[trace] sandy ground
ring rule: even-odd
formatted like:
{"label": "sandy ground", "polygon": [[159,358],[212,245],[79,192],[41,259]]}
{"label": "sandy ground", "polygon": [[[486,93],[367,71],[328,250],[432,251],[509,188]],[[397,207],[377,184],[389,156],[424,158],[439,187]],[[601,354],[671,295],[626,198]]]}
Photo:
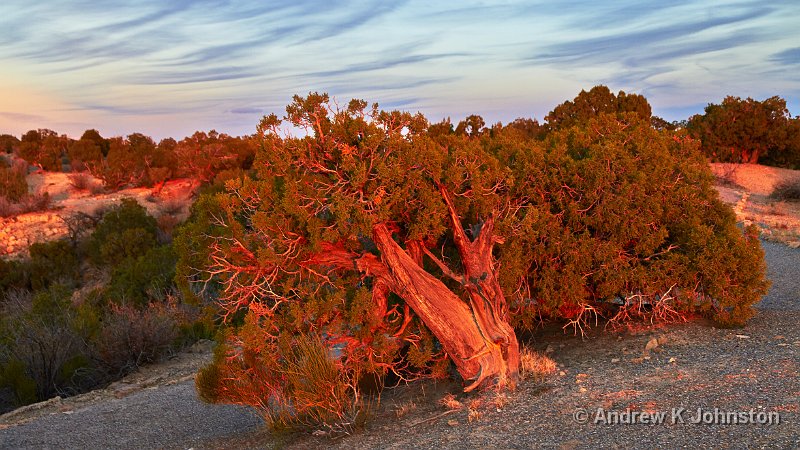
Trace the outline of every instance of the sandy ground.
{"label": "sandy ground", "polygon": [[728,180],[728,184],[716,186],[722,200],[732,205],[737,215],[737,220],[747,225],[753,224],[758,227],[763,239],[784,243],[794,248],[800,247],[800,202],[778,200],[770,197],[776,185],[783,182],[793,182],[800,183],[800,171],[747,164],[725,164],[720,163],[710,165],[717,176]]}
{"label": "sandy ground", "polygon": [[[159,191],[151,188],[131,188],[109,193],[93,194],[88,191],[76,191],[71,185],[69,174],[38,171],[28,175],[27,179],[30,192],[42,194],[48,192],[53,202],[53,209],[64,214],[75,212],[91,213],[99,209],[118,202],[124,198],[131,198],[135,199],[146,208],[150,214],[155,216],[159,215],[165,203],[171,202],[189,201],[197,186],[192,180],[186,179],[169,180]],[[92,178],[93,183],[99,185],[100,181]]]}
{"label": "sandy ground", "polygon": [[[171,180],[159,189],[143,188],[124,189],[116,192],[98,192],[80,191],[73,187],[68,173],[39,172],[30,173],[27,178],[30,192],[40,194],[48,193],[52,201],[50,210],[30,213],[7,218],[0,218],[0,257],[11,258],[26,257],[30,244],[68,237],[69,229],[67,223],[74,215],[81,213],[93,216],[127,198],[132,198],[147,209],[148,213],[157,218],[166,215],[172,216],[163,223],[174,225],[188,217],[195,192],[198,186],[192,180],[186,179]],[[91,179],[93,185],[100,186],[99,180]]]}

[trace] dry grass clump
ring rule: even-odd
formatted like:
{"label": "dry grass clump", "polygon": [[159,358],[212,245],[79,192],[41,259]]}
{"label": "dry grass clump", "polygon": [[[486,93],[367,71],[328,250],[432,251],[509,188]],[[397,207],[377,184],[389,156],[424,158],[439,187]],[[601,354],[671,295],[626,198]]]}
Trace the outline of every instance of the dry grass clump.
{"label": "dry grass clump", "polygon": [[734,188],[741,187],[737,182],[737,173],[739,166],[738,164],[724,163],[718,166],[717,170],[713,171],[717,184],[722,186]]}
{"label": "dry grass clump", "polygon": [[480,411],[482,404],[481,399],[475,398],[469,402],[468,409],[468,420],[470,423],[479,420],[482,416],[482,412]]}
{"label": "dry grass clump", "polygon": [[784,180],[775,186],[770,196],[770,197],[781,200],[788,200],[795,201],[800,200],[800,180],[796,180],[792,181],[788,180]]}
{"label": "dry grass clump", "polygon": [[458,400],[456,398],[452,393],[449,393],[439,400],[440,404],[450,410],[457,410],[462,409],[464,405]]}
{"label": "dry grass clump", "polygon": [[550,358],[537,352],[531,350],[527,348],[523,348],[520,353],[520,367],[521,377],[524,379],[531,379],[539,380],[555,373],[557,369],[556,363]]}
{"label": "dry grass clump", "polygon": [[70,187],[77,192],[88,192],[93,195],[100,195],[105,193],[105,187],[99,182],[96,179],[90,172],[86,171],[76,172],[68,175]]}
{"label": "dry grass clump", "polygon": [[12,201],[5,197],[0,196],[0,217],[11,217],[32,212],[47,211],[51,205],[51,199],[48,193],[42,194],[25,194],[16,202]]}
{"label": "dry grass clump", "polygon": [[417,409],[417,404],[412,400],[410,400],[395,406],[394,411],[397,418],[400,418],[408,414],[413,411]]}
{"label": "dry grass clump", "polygon": [[71,188],[76,191],[80,192],[89,191],[92,184],[93,184],[93,180],[91,176],[88,172],[76,172],[68,175],[69,183]]}
{"label": "dry grass clump", "polygon": [[187,206],[187,200],[183,200],[174,198],[170,198],[161,203],[158,208],[159,215],[171,215],[175,216],[181,214]]}

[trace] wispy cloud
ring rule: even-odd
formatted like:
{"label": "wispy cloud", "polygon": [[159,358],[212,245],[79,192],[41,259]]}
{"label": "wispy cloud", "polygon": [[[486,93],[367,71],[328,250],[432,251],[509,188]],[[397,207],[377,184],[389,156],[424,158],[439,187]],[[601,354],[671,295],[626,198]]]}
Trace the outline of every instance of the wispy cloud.
{"label": "wispy cloud", "polygon": [[252,115],[281,111],[293,94],[317,90],[383,102],[383,106],[456,116],[488,110],[488,121],[513,119],[522,110],[540,117],[554,106],[553,99],[574,97],[578,90],[599,83],[644,93],[667,114],[678,114],[726,94],[759,96],[767,88],[793,99],[800,97],[800,46],[800,11],[791,0],[710,2],[652,0],[608,2],[581,0],[510,0],[502,2],[471,0],[437,2],[361,0],[277,0],[266,2],[251,0],[153,0],[127,1],[53,0],[46,2],[6,0],[0,6],[0,62],[8,79],[72,107],[39,111],[52,123],[68,123],[67,114],[83,111],[82,121],[98,120],[98,127],[142,129],[155,123],[164,135],[191,132],[191,127],[219,123],[232,128],[228,132],[253,132]]}

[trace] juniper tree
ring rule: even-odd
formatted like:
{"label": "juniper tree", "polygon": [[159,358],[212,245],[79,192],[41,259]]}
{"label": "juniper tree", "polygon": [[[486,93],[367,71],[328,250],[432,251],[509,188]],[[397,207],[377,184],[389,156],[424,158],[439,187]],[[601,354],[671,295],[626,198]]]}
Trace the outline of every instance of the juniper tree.
{"label": "juniper tree", "polygon": [[[338,109],[325,94],[311,94],[288,105],[285,122],[307,133],[299,138],[282,132],[283,122],[272,114],[259,124],[259,147],[251,176],[228,181],[225,192],[202,197],[194,207],[193,218],[174,241],[181,258],[178,271],[219,303],[230,327],[213,363],[197,377],[204,399],[255,405],[269,415],[335,415],[344,408],[338,393],[357,394],[356,380],[369,375],[446,376],[451,362],[464,381],[466,392],[481,386],[514,384],[519,370],[519,347],[514,327],[524,327],[541,318],[565,319],[581,327],[590,313],[621,318],[631,317],[631,309],[662,308],[663,317],[701,311],[725,323],[741,323],[766,288],[762,255],[751,229],[746,236],[735,226],[735,218],[714,192],[711,175],[693,140],[652,128],[649,119],[630,113],[599,114],[540,139],[513,127],[495,127],[487,133],[472,125],[470,134],[444,125],[430,126],[423,115],[382,111],[357,99]],[[328,387],[324,389],[309,373],[322,370]],[[468,123],[483,124],[476,115]]]}

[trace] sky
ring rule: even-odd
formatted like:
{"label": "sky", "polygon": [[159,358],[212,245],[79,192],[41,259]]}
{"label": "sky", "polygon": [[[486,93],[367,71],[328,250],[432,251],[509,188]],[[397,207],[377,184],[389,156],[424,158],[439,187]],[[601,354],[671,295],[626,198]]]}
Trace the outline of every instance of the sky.
{"label": "sky", "polygon": [[48,128],[76,137],[91,127],[108,137],[139,132],[158,138],[187,136],[198,130],[215,129],[232,135],[253,134],[262,115],[273,113],[282,116],[293,95],[326,91],[344,106],[352,97],[379,103],[382,108],[421,112],[434,122],[450,116],[455,122],[470,114],[481,114],[489,124],[527,116],[541,120],[553,107],[598,84],[647,96],[656,114],[673,121],[685,118],[730,95],[762,99],[775,95],[785,98],[793,115],[800,114],[800,8],[797,1],[722,1],[640,0],[459,1],[255,0],[115,0],[3,0],[0,4],[0,133],[20,135],[29,129]]}

